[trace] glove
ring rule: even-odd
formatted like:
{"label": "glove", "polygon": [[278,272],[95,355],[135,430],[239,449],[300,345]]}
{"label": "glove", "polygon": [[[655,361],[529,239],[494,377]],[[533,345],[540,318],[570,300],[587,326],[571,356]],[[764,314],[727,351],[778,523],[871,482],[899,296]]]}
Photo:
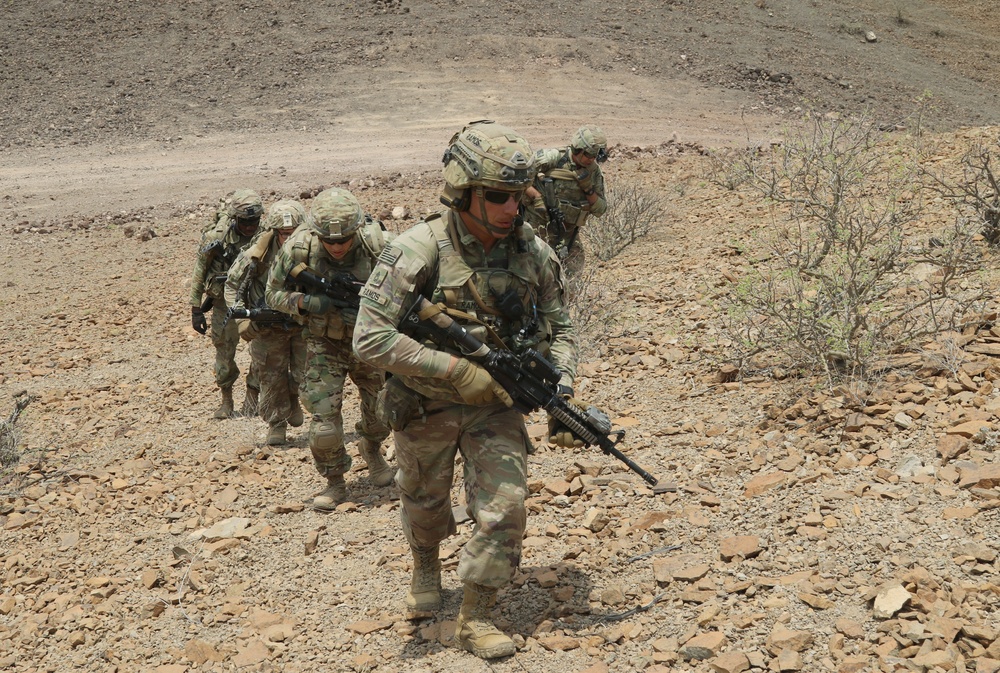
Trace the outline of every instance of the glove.
{"label": "glove", "polygon": [[493,403],[499,400],[509,407],[513,406],[513,401],[505,390],[490,375],[484,368],[466,359],[460,359],[452,372],[447,378],[453,384],[465,403],[470,405],[483,406]]}
{"label": "glove", "polygon": [[576,173],[576,179],[579,187],[585,195],[590,195],[594,193],[593,174],[584,168]]}
{"label": "glove", "polygon": [[197,332],[203,335],[207,333],[207,324],[205,316],[202,310],[198,307],[193,306],[191,315],[192,323],[192,328]]}
{"label": "glove", "polygon": [[[567,448],[578,448],[584,446],[584,442],[578,438],[564,425],[550,415],[548,421],[548,429],[549,443],[555,445]],[[588,408],[586,404],[574,398],[572,388],[560,385],[559,388],[559,393],[565,401],[581,410],[581,411],[586,412]]]}
{"label": "glove", "polygon": [[238,325],[238,330],[240,338],[248,342],[252,341],[259,333],[259,328],[257,324],[250,320],[241,320]]}
{"label": "glove", "polygon": [[333,308],[333,303],[331,299],[325,295],[304,295],[302,301],[302,308],[311,314],[318,315],[322,315],[330,312]]}

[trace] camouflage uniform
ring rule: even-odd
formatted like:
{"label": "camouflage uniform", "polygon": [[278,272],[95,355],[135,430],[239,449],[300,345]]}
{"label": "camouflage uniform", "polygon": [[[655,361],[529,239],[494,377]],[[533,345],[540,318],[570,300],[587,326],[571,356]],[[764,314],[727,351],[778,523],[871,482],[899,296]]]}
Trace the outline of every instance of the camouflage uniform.
{"label": "camouflage uniform", "polygon": [[[560,149],[539,149],[535,155],[535,164],[538,172],[533,186],[544,195],[549,188],[565,220],[565,234],[561,238],[550,224],[544,200],[538,199],[526,209],[526,218],[560,254],[570,275],[583,269],[586,254],[578,229],[586,223],[590,216],[601,217],[607,210],[604,178],[598,161],[602,161],[606,154],[596,154],[606,148],[606,139],[598,127],[582,127],[574,136],[573,145]],[[593,151],[597,160],[587,167],[582,166],[573,159],[584,151]],[[597,196],[596,201],[592,205],[581,182],[581,174],[585,177],[583,184]],[[572,246],[565,248],[570,242]]]}
{"label": "camouflage uniform", "polygon": [[[231,265],[240,251],[249,245],[254,235],[244,236],[237,230],[235,213],[238,208],[262,209],[259,196],[250,190],[236,190],[228,207],[203,233],[192,277],[190,301],[193,310],[200,310],[203,294],[213,299],[211,323],[211,338],[216,351],[214,370],[216,383],[225,393],[230,390],[241,373],[234,359],[239,339],[236,323],[226,323],[227,304],[224,295],[224,283]],[[260,389],[252,366],[247,375],[248,396]]]}
{"label": "camouflage uniform", "polygon": [[[268,444],[284,444],[284,424],[301,425],[302,420],[298,389],[302,382],[306,356],[306,350],[302,334],[304,317],[286,315],[283,322],[236,320],[241,338],[250,342],[251,367],[258,375],[260,387],[259,414],[271,427]],[[238,255],[229,272],[225,290],[226,303],[230,306],[251,309],[266,309],[265,294],[268,272],[280,248],[279,232],[283,230],[291,233],[305,218],[305,209],[298,201],[282,200],[272,205],[263,226],[249,246]]]}
{"label": "camouflage uniform", "polygon": [[[402,318],[420,295],[445,308],[451,317],[486,343],[497,344],[487,335],[490,331],[508,346],[518,347],[518,332],[525,326],[526,342],[546,352],[570,385],[575,374],[578,348],[564,300],[561,265],[552,250],[526,224],[496,234],[489,251],[479,236],[484,230],[494,232],[485,207],[486,190],[500,189],[489,196],[520,195],[531,179],[531,151],[522,138],[508,128],[479,121],[457,133],[446,156],[444,202],[452,208],[413,226],[386,248],[364,289],[354,340],[357,356],[391,373],[381,406],[394,431],[403,529],[414,557],[414,571],[406,606],[418,611],[440,607],[439,543],[456,530],[450,496],[456,453],[463,455],[467,508],[476,525],[461,553],[457,572],[466,587],[455,636],[462,647],[485,659],[513,654],[513,642],[494,627],[489,617],[498,589],[508,583],[519,564],[526,517],[528,435],[522,415],[491,396],[480,404],[469,404],[451,374],[468,361],[452,345],[416,340],[398,331]],[[477,223],[479,235],[472,233],[462,216]],[[478,196],[476,213],[470,205],[472,191]]]}
{"label": "camouflage uniform", "polygon": [[344,382],[348,375],[358,388],[361,400],[361,420],[355,428],[362,438],[359,448],[371,471],[373,465],[365,451],[378,451],[389,430],[375,415],[376,398],[385,381],[382,372],[354,357],[350,346],[356,312],[351,309],[336,309],[321,315],[308,314],[299,308],[299,300],[311,292],[288,276],[303,263],[315,274],[327,278],[339,272],[348,272],[356,279],[364,281],[372,270],[377,256],[391,236],[375,221],[365,217],[353,233],[354,242],[344,259],[334,259],[325,249],[315,225],[318,205],[331,193],[330,199],[353,197],[347,191],[333,189],[322,193],[316,197],[309,215],[312,226],[302,226],[277,254],[268,277],[266,300],[271,307],[301,318],[305,324],[306,370],[301,390],[304,405],[312,417],[309,433],[309,446],[319,473],[340,483],[351,466],[351,459],[345,449],[342,411]]}

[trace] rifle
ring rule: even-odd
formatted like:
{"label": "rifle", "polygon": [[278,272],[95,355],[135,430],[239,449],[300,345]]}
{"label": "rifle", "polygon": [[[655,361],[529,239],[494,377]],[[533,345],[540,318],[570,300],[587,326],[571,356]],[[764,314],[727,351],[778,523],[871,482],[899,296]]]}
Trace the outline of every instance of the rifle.
{"label": "rifle", "polygon": [[261,324],[276,325],[283,325],[287,328],[292,321],[290,315],[267,307],[260,307],[246,308],[234,306],[228,309],[225,320],[222,326],[223,330],[231,319],[247,319]]}
{"label": "rifle", "polygon": [[359,293],[364,286],[364,282],[360,281],[348,272],[338,272],[329,279],[319,275],[309,269],[306,263],[302,262],[293,268],[289,273],[289,278],[300,284],[310,291],[322,293],[331,298],[335,307],[343,309],[347,308],[358,309],[360,305]]}
{"label": "rifle", "polygon": [[591,404],[585,412],[567,401],[561,393],[559,384],[562,374],[557,368],[534,349],[524,348],[517,354],[510,350],[492,350],[442,311],[435,313],[429,310],[435,306],[421,294],[401,321],[400,331],[411,335],[428,336],[450,340],[467,357],[483,367],[507,392],[513,400],[513,408],[525,415],[542,408],[588,446],[596,445],[605,453],[621,461],[653,487],[659,482],[656,478],[621,452],[617,447],[624,435],[624,430],[611,431],[611,421],[604,412]]}
{"label": "rifle", "polygon": [[[544,202],[549,222],[549,233],[552,238],[552,246],[560,259],[566,259],[570,250],[572,241],[567,246],[566,239],[567,231],[565,217],[560,207],[554,191],[554,182],[553,178],[546,176],[540,179],[540,192]],[[572,240],[576,240],[574,235]]]}

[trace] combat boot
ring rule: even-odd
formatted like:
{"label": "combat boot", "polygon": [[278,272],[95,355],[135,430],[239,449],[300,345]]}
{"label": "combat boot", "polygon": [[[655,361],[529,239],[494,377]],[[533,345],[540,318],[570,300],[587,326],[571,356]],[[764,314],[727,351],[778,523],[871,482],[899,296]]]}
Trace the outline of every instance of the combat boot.
{"label": "combat boot", "polygon": [[286,445],[286,430],[287,424],[283,421],[271,423],[268,432],[266,443],[270,446]]}
{"label": "combat boot", "polygon": [[248,417],[256,416],[258,411],[258,407],[259,389],[250,387],[247,387],[245,396],[241,410],[241,416]]}
{"label": "combat boot", "polygon": [[327,477],[328,484],[326,489],[314,497],[311,503],[314,509],[326,511],[331,511],[339,504],[345,501],[347,496],[346,491],[346,483],[343,475],[332,475]]}
{"label": "combat boot", "polygon": [[455,633],[456,642],[464,649],[483,659],[490,659],[514,655],[515,646],[512,640],[496,628],[490,617],[491,610],[495,603],[498,589],[469,582],[465,582],[464,587],[463,602],[456,620]]}
{"label": "combat boot", "polygon": [[291,396],[291,411],[287,421],[290,426],[295,427],[299,427],[303,425],[304,421],[304,414],[299,400],[299,396],[296,394]]}
{"label": "combat boot", "polygon": [[232,391],[232,387],[224,387],[226,388],[221,388],[222,400],[220,407],[214,412],[214,418],[219,419],[225,419],[233,416],[234,406]]}
{"label": "combat boot", "polygon": [[434,611],[440,608],[442,603],[441,593],[441,562],[439,556],[439,547],[437,545],[427,548],[411,547],[413,566],[410,589],[406,595],[405,602],[408,609],[415,612],[425,612]]}
{"label": "combat boot", "polygon": [[369,473],[369,478],[374,485],[380,487],[386,486],[392,482],[394,478],[396,470],[388,465],[382,455],[380,445],[366,438],[362,438],[358,443],[359,452],[366,463]]}

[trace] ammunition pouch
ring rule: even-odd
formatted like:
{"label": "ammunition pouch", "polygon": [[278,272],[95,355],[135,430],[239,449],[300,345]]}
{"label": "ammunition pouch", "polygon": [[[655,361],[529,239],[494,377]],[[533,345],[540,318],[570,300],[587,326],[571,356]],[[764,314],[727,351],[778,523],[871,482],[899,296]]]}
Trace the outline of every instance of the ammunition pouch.
{"label": "ammunition pouch", "polygon": [[389,377],[378,395],[376,405],[376,417],[383,423],[394,431],[403,431],[412,419],[422,412],[422,396],[409,388],[396,377]]}

